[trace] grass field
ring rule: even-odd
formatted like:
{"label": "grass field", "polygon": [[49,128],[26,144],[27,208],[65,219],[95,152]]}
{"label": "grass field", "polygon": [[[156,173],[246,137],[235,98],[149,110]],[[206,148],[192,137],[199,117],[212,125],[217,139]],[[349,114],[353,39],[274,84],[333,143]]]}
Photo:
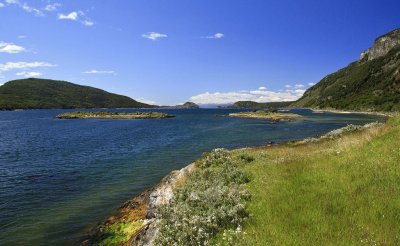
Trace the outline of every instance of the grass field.
{"label": "grass field", "polygon": [[246,185],[253,196],[247,207],[251,215],[244,226],[244,239],[238,244],[249,245],[400,245],[400,116],[390,118],[386,126],[355,132],[337,139],[302,145],[240,150],[235,151],[235,155],[251,155],[255,160],[243,167],[250,175],[252,181]]}

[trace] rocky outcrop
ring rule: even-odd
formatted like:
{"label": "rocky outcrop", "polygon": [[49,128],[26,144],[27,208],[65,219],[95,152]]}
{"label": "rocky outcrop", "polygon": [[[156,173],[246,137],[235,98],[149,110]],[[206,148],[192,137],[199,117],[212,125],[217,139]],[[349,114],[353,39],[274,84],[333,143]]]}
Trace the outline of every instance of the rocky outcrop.
{"label": "rocky outcrop", "polygon": [[142,221],[141,227],[134,233],[129,241],[123,245],[136,246],[152,246],[158,231],[157,224],[159,220],[157,213],[157,210],[160,206],[168,204],[172,199],[174,195],[174,190],[179,182],[182,182],[187,175],[195,169],[195,162],[179,170],[172,171],[169,175],[162,179],[160,183],[136,196],[128,201],[113,215],[100,225],[92,230],[82,242],[81,245],[97,245],[107,237],[104,233],[104,226],[117,223],[126,220],[133,219]]}
{"label": "rocky outcrop", "polygon": [[178,182],[184,179],[195,167],[195,163],[193,163],[180,170],[176,171],[172,171],[168,176],[163,179],[160,183],[149,195],[149,199],[147,215],[142,227],[131,239],[128,245],[135,246],[148,246],[153,245],[154,240],[156,237],[158,231],[157,224],[159,220],[156,211],[160,206],[168,204],[172,199],[174,194],[173,190],[174,190]]}
{"label": "rocky outcrop", "polygon": [[361,61],[365,60],[369,61],[385,55],[393,48],[398,45],[400,45],[400,29],[397,29],[393,31],[376,39],[374,44],[372,47],[361,53],[360,58]]}

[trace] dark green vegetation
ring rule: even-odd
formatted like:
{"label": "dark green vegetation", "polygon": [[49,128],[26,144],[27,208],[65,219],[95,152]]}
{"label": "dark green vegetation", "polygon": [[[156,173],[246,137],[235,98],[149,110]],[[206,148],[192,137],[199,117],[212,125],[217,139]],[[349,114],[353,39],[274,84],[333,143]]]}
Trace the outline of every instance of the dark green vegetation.
{"label": "dark green vegetation", "polygon": [[104,112],[100,111],[102,112],[69,112],[60,114],[55,117],[55,118],[62,119],[152,119],[171,118],[176,116],[159,112],[136,112],[130,113],[108,112]]}
{"label": "dark green vegetation", "polygon": [[251,101],[238,101],[231,105],[224,108],[233,108],[231,109],[240,108],[258,109],[265,108],[272,108],[287,107],[294,102],[290,101],[286,102],[272,102],[262,103]]}
{"label": "dark green vegetation", "polygon": [[159,210],[161,220],[158,225],[159,231],[155,241],[157,245],[211,245],[212,238],[219,233],[225,232],[225,241],[232,241],[236,235],[235,231],[240,230],[240,226],[248,216],[248,214],[245,209],[245,201],[249,200],[250,196],[244,187],[245,184],[249,182],[249,177],[241,170],[243,165],[252,159],[233,158],[229,152],[223,149],[217,149],[206,155],[200,160],[196,162],[197,167],[185,180],[183,185],[178,186],[174,192],[173,201],[168,205],[161,207]]}
{"label": "dark green vegetation", "polygon": [[246,186],[253,198],[247,204],[248,211],[252,216],[244,224],[244,239],[236,244],[243,245],[337,245],[343,243],[347,245],[400,245],[400,185],[400,121],[400,116],[390,119],[385,126],[376,126],[357,131],[343,131],[341,138],[325,138],[320,141],[303,144],[289,144],[271,148],[246,149],[234,151],[233,156],[247,155],[254,159],[251,163],[243,166],[243,171],[250,174],[251,180]]}
{"label": "dark green vegetation", "polygon": [[377,39],[373,47],[362,54],[361,59],[338,71],[325,77],[317,84],[306,91],[302,98],[291,105],[291,107],[308,107],[328,109],[340,109],[364,111],[400,111],[400,31],[396,30],[388,34],[384,35]]}
{"label": "dark green vegetation", "polygon": [[111,93],[95,88],[87,86],[83,86],[63,81],[29,78],[31,79],[24,79],[11,81],[6,83],[0,87],[0,109],[6,110],[19,109],[34,109],[57,108],[148,108],[154,106],[138,102],[128,97]]}

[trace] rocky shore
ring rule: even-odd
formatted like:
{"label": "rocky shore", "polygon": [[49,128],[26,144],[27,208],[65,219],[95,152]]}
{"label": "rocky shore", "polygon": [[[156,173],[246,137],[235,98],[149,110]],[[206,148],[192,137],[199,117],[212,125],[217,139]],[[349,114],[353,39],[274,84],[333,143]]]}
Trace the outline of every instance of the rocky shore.
{"label": "rocky shore", "polygon": [[136,225],[130,232],[125,231],[126,235],[129,239],[127,243],[123,243],[122,245],[136,246],[144,246],[153,245],[153,243],[158,231],[157,226],[159,219],[156,210],[161,206],[169,203],[174,195],[173,191],[178,183],[181,181],[190,173],[195,169],[195,162],[181,169],[173,171],[153,187],[143,192],[124,203],[116,212],[105,221],[88,233],[81,243],[81,245],[89,246],[100,245],[106,245],[113,233],[119,233],[114,231],[110,231],[109,228],[117,228],[126,224]]}

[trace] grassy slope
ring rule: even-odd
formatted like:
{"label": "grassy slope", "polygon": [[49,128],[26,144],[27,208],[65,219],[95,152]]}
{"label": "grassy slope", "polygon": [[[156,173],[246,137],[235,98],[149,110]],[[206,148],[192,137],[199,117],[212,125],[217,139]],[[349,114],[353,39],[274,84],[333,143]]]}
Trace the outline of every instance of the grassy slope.
{"label": "grassy slope", "polygon": [[128,97],[111,93],[95,88],[87,86],[83,86],[63,81],[29,78],[31,79],[25,79],[10,81],[1,86],[0,87],[0,109],[13,109],[20,108],[24,109],[37,108],[132,108],[151,107],[153,106],[138,102]]}
{"label": "grassy slope", "polygon": [[253,196],[248,209],[252,215],[244,227],[245,234],[244,245],[336,245],[340,244],[351,245],[369,244],[400,245],[400,117],[390,119],[386,127],[369,129],[362,132],[354,133],[337,140],[298,146],[285,146],[267,149],[239,150],[239,154],[247,153],[255,157],[255,161],[244,168],[252,174],[252,180],[248,187]]}
{"label": "grassy slope", "polygon": [[306,91],[302,97],[290,106],[295,107],[329,108],[362,111],[400,111],[400,105],[400,46],[398,46],[390,51],[387,55],[370,61],[353,62],[348,66],[340,70],[325,77],[318,83]]}

